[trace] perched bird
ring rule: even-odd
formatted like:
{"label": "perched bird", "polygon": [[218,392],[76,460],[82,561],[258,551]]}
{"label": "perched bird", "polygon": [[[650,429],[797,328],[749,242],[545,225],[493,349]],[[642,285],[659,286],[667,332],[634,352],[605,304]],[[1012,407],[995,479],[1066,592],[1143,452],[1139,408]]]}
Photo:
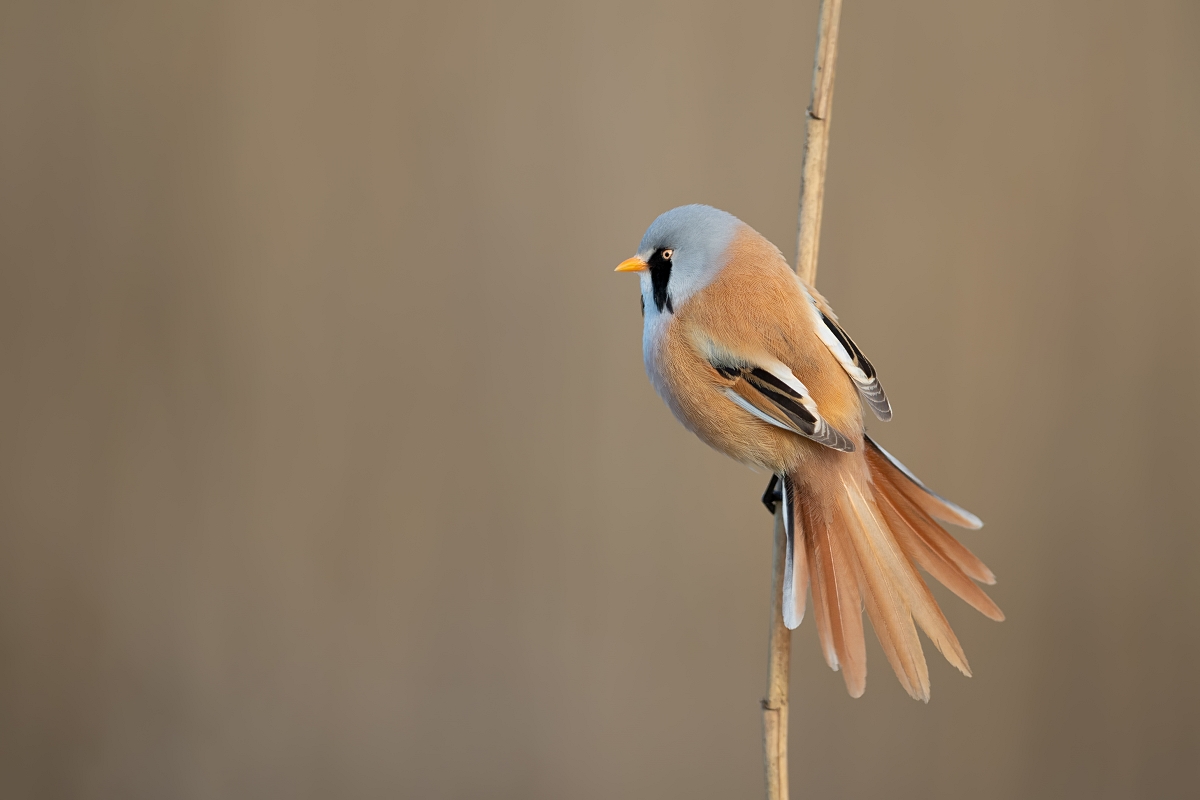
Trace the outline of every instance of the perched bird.
{"label": "perched bird", "polygon": [[832,670],[841,669],[849,694],[858,698],[865,690],[866,664],[862,609],[864,604],[882,647],[903,686],[913,698],[929,701],[929,674],[914,621],[955,668],[971,675],[962,647],[917,569],[918,565],[985,616],[1000,621],[1004,614],[974,581],[994,584],[994,574],[934,520],[976,529],[983,525],[976,516],[934,493],[864,432],[863,403],[881,420],[889,420],[892,411],[873,367],[841,326],[825,298],[796,275],[775,245],[733,215],[705,205],[687,205],[663,213],[648,227],[635,256],[622,262],[615,271],[639,273],[644,322],[642,353],[651,383],[681,423],[711,447],[750,466],[773,473],[765,503],[777,484],[787,538],[783,615],[788,629],[800,625],[808,588],[811,584],[816,625],[824,655]]}

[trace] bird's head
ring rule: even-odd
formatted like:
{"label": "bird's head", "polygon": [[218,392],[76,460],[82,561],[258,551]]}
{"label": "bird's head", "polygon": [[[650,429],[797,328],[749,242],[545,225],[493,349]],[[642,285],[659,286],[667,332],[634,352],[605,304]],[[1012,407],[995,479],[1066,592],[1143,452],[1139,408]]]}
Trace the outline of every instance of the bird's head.
{"label": "bird's head", "polygon": [[618,265],[616,272],[636,272],[640,274],[643,302],[646,313],[671,313],[691,296],[702,289],[714,279],[728,260],[727,252],[737,232],[744,224],[731,214],[706,205],[697,204],[677,207],[660,215],[648,228],[642,239],[635,256]]}

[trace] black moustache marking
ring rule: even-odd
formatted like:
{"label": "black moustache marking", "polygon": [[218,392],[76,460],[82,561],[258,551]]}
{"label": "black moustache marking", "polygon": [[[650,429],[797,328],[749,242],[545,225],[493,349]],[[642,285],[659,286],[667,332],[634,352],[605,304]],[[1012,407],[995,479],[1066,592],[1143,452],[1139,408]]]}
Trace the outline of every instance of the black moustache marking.
{"label": "black moustache marking", "polygon": [[673,308],[668,293],[668,285],[670,278],[672,263],[662,257],[662,249],[658,249],[653,253],[648,262],[652,282],[653,300],[657,309],[661,313],[665,307],[667,311],[673,313]]}

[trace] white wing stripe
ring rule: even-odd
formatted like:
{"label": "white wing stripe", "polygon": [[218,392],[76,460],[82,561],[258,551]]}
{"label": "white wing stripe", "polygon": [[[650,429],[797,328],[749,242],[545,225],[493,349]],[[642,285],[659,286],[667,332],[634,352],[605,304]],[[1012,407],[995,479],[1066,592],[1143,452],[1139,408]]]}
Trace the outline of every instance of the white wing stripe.
{"label": "white wing stripe", "polygon": [[755,406],[729,387],[722,387],[722,392],[737,405],[750,413],[756,417],[770,424],[785,430],[803,435],[801,431],[767,414]]}

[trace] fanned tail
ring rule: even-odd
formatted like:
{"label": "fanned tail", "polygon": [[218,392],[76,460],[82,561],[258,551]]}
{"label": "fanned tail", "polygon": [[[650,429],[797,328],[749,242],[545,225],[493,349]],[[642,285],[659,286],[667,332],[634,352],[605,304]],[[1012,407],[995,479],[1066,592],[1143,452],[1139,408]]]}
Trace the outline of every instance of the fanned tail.
{"label": "fanned tail", "polygon": [[[915,566],[919,565],[992,620],[1004,619],[1001,611],[971,579],[995,581],[992,572],[934,521],[928,507],[945,511],[938,516],[979,524],[976,517],[929,492],[915,477],[868,439],[865,465],[858,459],[840,460],[833,474],[826,475],[821,487],[805,485],[797,474],[789,476],[792,491],[788,504],[794,532],[793,552],[804,553],[792,563],[807,566],[818,633],[826,660],[833,669],[842,671],[848,692],[856,698],[865,691],[866,663],[862,613],[864,604],[882,648],[905,690],[916,699],[929,700],[929,673],[917,632],[918,625],[950,663],[969,677],[970,668],[956,636]],[[934,499],[918,503],[917,492]],[[803,609],[802,597],[792,607]]]}

